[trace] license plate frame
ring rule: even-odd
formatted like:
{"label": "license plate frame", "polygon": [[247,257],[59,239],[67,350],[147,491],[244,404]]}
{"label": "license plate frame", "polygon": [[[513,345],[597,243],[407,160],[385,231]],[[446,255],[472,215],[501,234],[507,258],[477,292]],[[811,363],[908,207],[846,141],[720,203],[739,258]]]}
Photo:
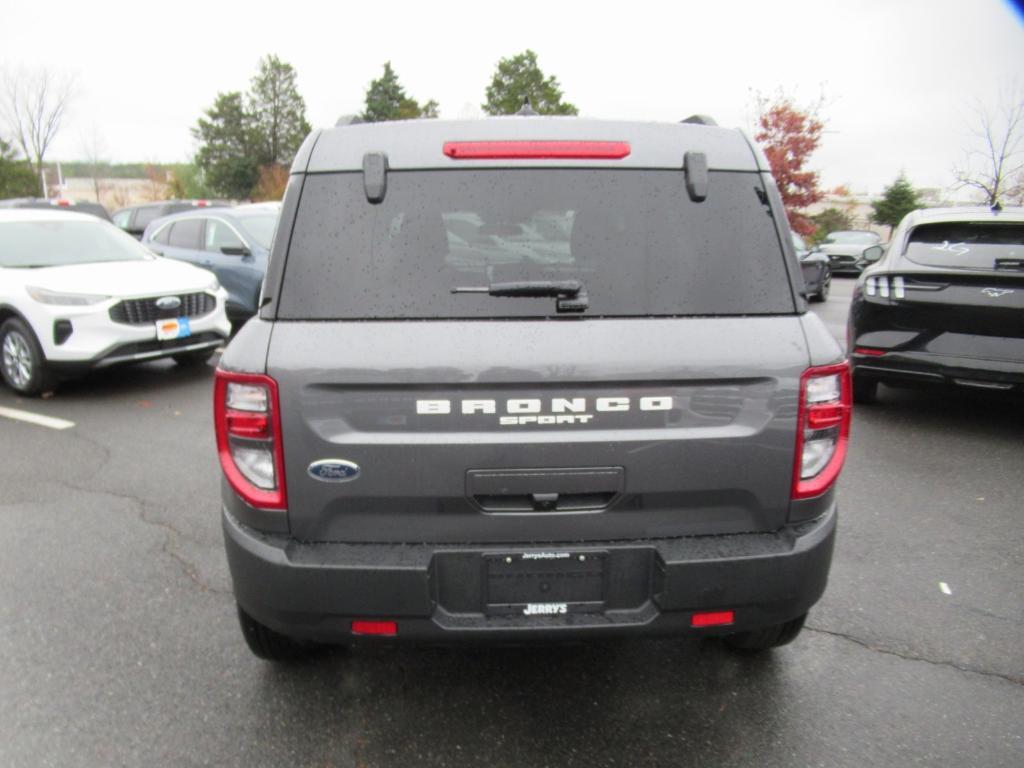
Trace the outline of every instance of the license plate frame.
{"label": "license plate frame", "polygon": [[551,550],[539,552],[508,552],[488,554],[482,558],[482,590],[484,614],[492,616],[517,616],[525,618],[555,617],[573,613],[601,613],[605,608],[608,591],[608,555],[606,551],[584,550]]}
{"label": "license plate frame", "polygon": [[156,330],[157,340],[164,341],[190,337],[191,335],[190,321],[188,317],[180,317],[178,318],[169,318],[156,321],[155,326]]}

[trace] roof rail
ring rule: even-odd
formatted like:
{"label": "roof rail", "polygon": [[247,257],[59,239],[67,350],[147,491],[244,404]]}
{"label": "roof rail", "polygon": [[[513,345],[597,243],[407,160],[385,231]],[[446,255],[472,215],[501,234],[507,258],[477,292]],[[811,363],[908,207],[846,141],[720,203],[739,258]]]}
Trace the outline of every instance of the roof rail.
{"label": "roof rail", "polygon": [[709,126],[718,126],[717,122],[709,116],[700,114],[694,114],[681,121],[682,123],[689,124],[695,124]]}

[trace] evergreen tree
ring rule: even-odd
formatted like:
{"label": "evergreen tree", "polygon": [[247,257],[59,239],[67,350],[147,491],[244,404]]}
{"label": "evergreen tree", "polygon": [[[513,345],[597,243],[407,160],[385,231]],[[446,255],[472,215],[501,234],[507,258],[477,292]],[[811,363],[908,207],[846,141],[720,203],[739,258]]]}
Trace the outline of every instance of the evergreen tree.
{"label": "evergreen tree", "polygon": [[522,106],[525,98],[529,98],[533,110],[542,115],[575,115],[579,112],[573,104],[563,101],[563,95],[555,76],[545,77],[538,65],[536,53],[530,49],[515,56],[501,59],[498,63],[490,85],[486,89],[486,102],[481,107],[488,115],[505,115],[517,113]]}
{"label": "evergreen tree", "polygon": [[812,236],[812,242],[816,244],[821,242],[829,234],[836,231],[850,230],[854,227],[850,216],[845,212],[834,207],[830,207],[809,218],[816,228]]}
{"label": "evergreen tree", "polygon": [[4,198],[34,196],[38,194],[39,188],[39,181],[28,160],[19,160],[13,145],[0,138],[0,199]]}
{"label": "evergreen tree", "polygon": [[389,61],[384,64],[384,71],[381,77],[371,82],[365,96],[365,108],[360,117],[366,122],[377,122],[423,118],[436,118],[438,114],[438,103],[432,99],[421,105],[407,94],[399,81]]}
{"label": "evergreen tree", "polygon": [[251,89],[245,96],[237,91],[218,94],[214,104],[198,121],[192,132],[199,145],[195,157],[196,174],[186,173],[181,187],[208,189],[212,193],[236,199],[250,198],[261,177],[261,173],[273,175],[289,165],[302,142],[311,129],[305,115],[305,104],[296,87],[296,74],[292,66],[272,54],[260,60],[258,74],[251,80]]}
{"label": "evergreen tree", "polygon": [[901,221],[906,214],[921,207],[921,202],[916,192],[905,175],[901,172],[894,182],[883,190],[883,198],[872,203],[873,211],[871,219],[874,223],[890,226],[890,234],[895,226]]}
{"label": "evergreen tree", "polygon": [[196,163],[203,173],[206,184],[215,193],[234,199],[243,199],[248,197],[259,178],[259,149],[263,144],[252,116],[245,108],[242,94],[238,91],[218,94],[214,104],[198,122],[192,133],[200,144],[196,154]]}
{"label": "evergreen tree", "polygon": [[296,87],[296,74],[293,67],[271,54],[260,60],[258,73],[252,80],[247,102],[256,141],[260,165],[274,164],[289,165],[302,142],[311,129],[305,115],[305,104]]}

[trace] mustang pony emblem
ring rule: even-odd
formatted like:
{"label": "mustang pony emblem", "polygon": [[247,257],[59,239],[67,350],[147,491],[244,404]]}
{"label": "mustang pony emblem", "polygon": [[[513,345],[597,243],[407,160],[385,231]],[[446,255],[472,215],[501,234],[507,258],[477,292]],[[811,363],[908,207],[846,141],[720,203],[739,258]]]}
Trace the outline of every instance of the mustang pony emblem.
{"label": "mustang pony emblem", "polygon": [[1013,289],[1005,289],[993,288],[984,288],[981,292],[985,295],[991,298],[998,298],[1004,295],[1009,294],[1014,292]]}

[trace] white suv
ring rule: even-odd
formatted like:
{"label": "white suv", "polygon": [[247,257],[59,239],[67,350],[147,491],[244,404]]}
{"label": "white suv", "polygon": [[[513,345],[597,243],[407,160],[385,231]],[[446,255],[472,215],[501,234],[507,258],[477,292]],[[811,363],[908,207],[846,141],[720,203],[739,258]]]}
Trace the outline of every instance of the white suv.
{"label": "white suv", "polygon": [[225,313],[226,293],[212,273],[190,265],[158,257],[110,223],[80,214],[60,211],[0,210],[0,372],[8,385],[21,394],[32,395],[52,389],[58,376],[120,363],[141,361],[170,356],[179,364],[204,363],[229,335],[230,326]]}

